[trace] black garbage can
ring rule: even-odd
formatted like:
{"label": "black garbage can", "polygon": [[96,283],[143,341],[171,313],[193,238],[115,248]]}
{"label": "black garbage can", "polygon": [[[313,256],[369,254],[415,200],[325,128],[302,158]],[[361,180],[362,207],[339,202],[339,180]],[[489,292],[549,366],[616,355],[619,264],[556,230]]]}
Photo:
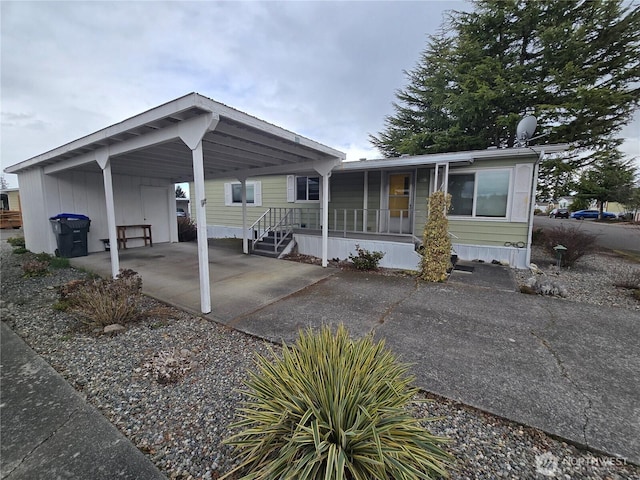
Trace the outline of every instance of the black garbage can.
{"label": "black garbage can", "polygon": [[57,248],[56,253],[57,256],[70,258],[84,256],[88,256],[87,235],[89,231],[91,220],[87,216],[79,214],[62,213],[50,218],[50,222],[53,230],[56,235]]}

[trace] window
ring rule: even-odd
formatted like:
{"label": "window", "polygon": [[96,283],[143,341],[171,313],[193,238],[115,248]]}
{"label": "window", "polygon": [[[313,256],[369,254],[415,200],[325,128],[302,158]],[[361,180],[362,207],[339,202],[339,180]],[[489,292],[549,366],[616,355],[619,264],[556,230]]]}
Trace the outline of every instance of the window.
{"label": "window", "polygon": [[297,176],[299,177],[289,176],[287,180],[288,184],[287,199],[290,202],[315,202],[320,200],[320,177]]}
{"label": "window", "polygon": [[[242,205],[242,185],[238,182],[224,184],[225,200],[225,206]],[[257,181],[246,181],[246,190],[247,206],[261,206],[261,182]]]}
{"label": "window", "polygon": [[507,208],[510,178],[510,170],[489,170],[474,173],[450,174],[448,181],[448,193],[452,195],[450,214],[460,216],[505,218],[507,214]]}

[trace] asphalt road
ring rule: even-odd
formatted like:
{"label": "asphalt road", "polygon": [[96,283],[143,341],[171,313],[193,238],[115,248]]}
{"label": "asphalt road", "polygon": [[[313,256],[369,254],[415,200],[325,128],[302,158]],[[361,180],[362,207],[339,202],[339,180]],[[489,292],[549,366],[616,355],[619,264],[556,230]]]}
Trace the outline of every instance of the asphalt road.
{"label": "asphalt road", "polygon": [[597,235],[597,244],[603,247],[616,250],[622,250],[636,252],[640,253],[640,225],[635,225],[613,221],[609,222],[603,222],[586,219],[585,220],[567,219],[554,219],[542,215],[534,216],[534,227],[548,228],[562,225],[578,227],[586,232]]}

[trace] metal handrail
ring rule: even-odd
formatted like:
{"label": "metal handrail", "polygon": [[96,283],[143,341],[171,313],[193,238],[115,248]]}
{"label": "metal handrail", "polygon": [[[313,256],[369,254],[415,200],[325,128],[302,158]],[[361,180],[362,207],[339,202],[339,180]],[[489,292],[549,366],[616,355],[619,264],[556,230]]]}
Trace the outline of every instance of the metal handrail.
{"label": "metal handrail", "polygon": [[277,253],[278,248],[293,231],[293,223],[290,218],[294,216],[293,209],[281,208],[275,208],[271,207],[266,211],[251,225],[250,229],[252,233],[252,248],[255,249],[256,244],[265,238],[272,232],[274,236],[274,249]]}

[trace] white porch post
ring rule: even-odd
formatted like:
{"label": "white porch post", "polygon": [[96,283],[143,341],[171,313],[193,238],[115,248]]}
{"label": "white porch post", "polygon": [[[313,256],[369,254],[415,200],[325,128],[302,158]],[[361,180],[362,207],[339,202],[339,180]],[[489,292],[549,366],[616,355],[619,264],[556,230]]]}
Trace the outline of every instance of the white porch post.
{"label": "white porch post", "polygon": [[96,155],[96,161],[102,169],[106,207],[108,232],[110,249],[111,271],[112,277],[115,278],[119,273],[119,256],[114,203],[113,186],[110,159],[107,151],[99,151]]}
{"label": "white porch post", "polygon": [[531,265],[531,258],[533,225],[534,219],[537,187],[540,164],[543,161],[545,153],[543,148],[539,153],[539,157],[534,166],[533,177],[531,183],[531,190],[529,196],[529,212],[527,240],[525,256],[525,264],[527,268]]}
{"label": "white porch post", "polygon": [[242,215],[243,247],[243,253],[248,255],[249,251],[248,247],[247,226],[247,202],[246,181],[246,177],[239,178],[241,185],[242,207]]}
{"label": "white porch post", "polygon": [[328,210],[329,188],[329,180],[332,170],[336,164],[336,160],[329,160],[327,161],[319,161],[314,163],[314,168],[322,177],[322,256],[322,267],[328,267]]}
{"label": "white porch post", "polygon": [[368,171],[364,171],[364,175],[363,184],[364,188],[363,197],[363,232],[367,232],[368,220],[368,194],[369,186]]}
{"label": "white porch post", "polygon": [[201,308],[201,313],[211,313],[210,277],[209,266],[206,214],[206,204],[204,174],[204,164],[202,139],[207,131],[215,129],[219,118],[210,113],[184,122],[180,124],[180,138],[192,151],[192,157],[194,176],[195,202],[197,230]]}
{"label": "white porch post", "polygon": [[329,187],[329,180],[331,176],[331,172],[326,173],[328,174],[323,175],[323,189],[322,212],[322,267],[328,267],[328,209]]}

